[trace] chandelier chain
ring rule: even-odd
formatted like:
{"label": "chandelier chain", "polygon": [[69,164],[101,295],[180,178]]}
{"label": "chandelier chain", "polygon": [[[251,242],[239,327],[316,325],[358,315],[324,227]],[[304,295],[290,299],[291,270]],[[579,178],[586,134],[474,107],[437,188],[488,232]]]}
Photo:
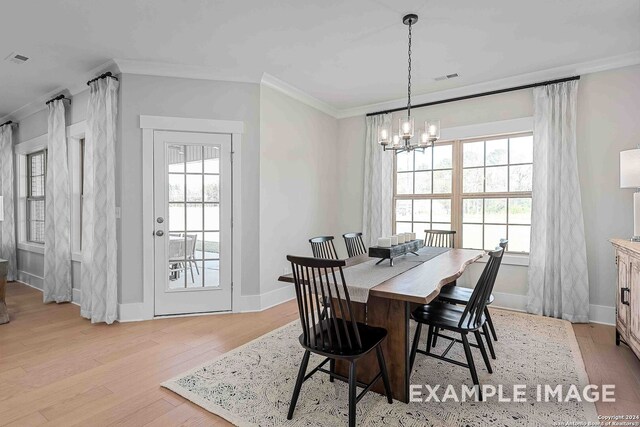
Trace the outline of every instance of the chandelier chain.
{"label": "chandelier chain", "polygon": [[407,105],[408,117],[410,117],[411,103],[411,58],[412,50],[411,52],[412,40],[412,23],[410,22],[408,26],[409,27],[408,32],[408,103]]}

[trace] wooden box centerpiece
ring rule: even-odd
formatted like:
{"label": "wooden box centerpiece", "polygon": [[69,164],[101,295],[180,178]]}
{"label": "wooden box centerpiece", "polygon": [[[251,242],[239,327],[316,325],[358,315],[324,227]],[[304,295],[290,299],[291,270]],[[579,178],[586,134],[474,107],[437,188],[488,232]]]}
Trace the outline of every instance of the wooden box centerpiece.
{"label": "wooden box centerpiece", "polygon": [[408,242],[402,243],[388,247],[373,246],[369,248],[368,256],[375,258],[382,258],[376,264],[376,266],[388,258],[390,262],[390,266],[393,266],[393,259],[407,254],[411,254],[418,256],[418,251],[423,245],[423,240],[419,239],[415,239]]}

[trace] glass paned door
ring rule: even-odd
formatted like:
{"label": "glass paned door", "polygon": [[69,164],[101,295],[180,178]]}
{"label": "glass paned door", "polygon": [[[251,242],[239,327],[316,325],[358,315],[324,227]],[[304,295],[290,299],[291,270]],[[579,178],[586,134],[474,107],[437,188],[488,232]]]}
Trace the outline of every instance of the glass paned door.
{"label": "glass paned door", "polygon": [[155,315],[231,310],[231,134],[207,134],[180,132],[154,132],[155,218],[156,286]]}

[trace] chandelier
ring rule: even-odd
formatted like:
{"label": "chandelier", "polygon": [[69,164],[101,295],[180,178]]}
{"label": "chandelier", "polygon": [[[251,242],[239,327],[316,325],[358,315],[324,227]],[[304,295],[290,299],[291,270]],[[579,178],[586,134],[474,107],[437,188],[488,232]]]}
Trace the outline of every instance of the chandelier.
{"label": "chandelier", "polygon": [[403,17],[403,23],[408,26],[408,83],[407,87],[408,93],[407,108],[407,114],[399,119],[399,128],[397,132],[393,132],[393,124],[384,124],[379,127],[378,141],[385,151],[405,152],[429,147],[440,138],[440,124],[439,120],[429,120],[425,121],[423,132],[416,132],[420,134],[419,141],[414,136],[416,133],[414,119],[411,115],[411,67],[412,27],[418,20],[417,14],[409,14]]}

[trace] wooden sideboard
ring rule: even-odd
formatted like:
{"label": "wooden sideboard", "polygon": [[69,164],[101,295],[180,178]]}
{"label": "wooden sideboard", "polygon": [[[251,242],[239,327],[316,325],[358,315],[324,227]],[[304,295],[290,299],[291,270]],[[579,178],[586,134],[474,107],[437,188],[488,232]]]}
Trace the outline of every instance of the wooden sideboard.
{"label": "wooden sideboard", "polygon": [[6,282],[8,263],[6,260],[0,259],[0,324],[9,323],[9,316],[7,307],[5,302]]}
{"label": "wooden sideboard", "polygon": [[627,344],[640,359],[640,242],[633,242],[623,239],[610,239],[615,251],[615,259],[617,270],[616,295],[616,344],[619,345],[621,340]]}

